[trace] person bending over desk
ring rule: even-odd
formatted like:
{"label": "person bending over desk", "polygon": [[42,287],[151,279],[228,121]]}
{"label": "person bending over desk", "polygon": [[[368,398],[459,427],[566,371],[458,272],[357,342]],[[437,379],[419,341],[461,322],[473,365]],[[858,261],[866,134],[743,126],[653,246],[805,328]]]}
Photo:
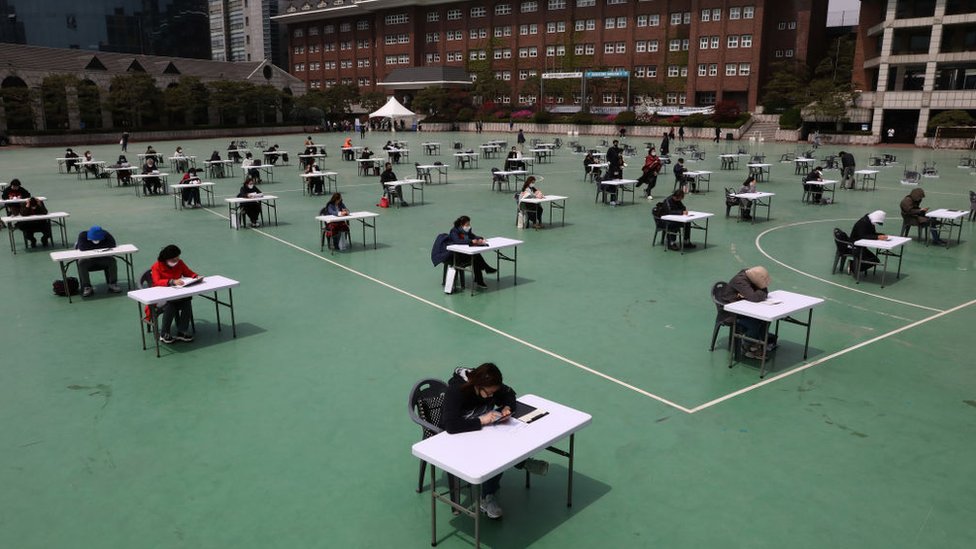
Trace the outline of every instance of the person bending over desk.
{"label": "person bending over desk", "polygon": [[[311,177],[307,179],[306,184],[310,194],[319,195],[323,194],[324,190],[324,176],[319,176],[317,177]],[[307,167],[305,171],[306,174],[316,174],[320,172],[319,168],[315,162],[311,162]]]}
{"label": "person bending over desk", "polygon": [[74,168],[76,172],[80,172],[80,168],[77,164],[79,156],[78,154],[74,152],[71,148],[67,148],[64,156],[65,160],[66,169],[67,173],[70,173],[72,168]]}
{"label": "person bending over desk", "polygon": [[[261,226],[259,220],[261,212],[261,202],[245,202],[240,204],[241,208],[250,220],[250,225],[253,229]],[[254,179],[248,176],[239,191],[237,198],[259,198],[264,195],[256,185]]]}
{"label": "person bending over desk", "polygon": [[[49,219],[40,220],[17,223],[17,227],[21,230],[32,248],[36,248],[37,244],[35,234],[40,232],[42,236],[42,245],[45,247],[53,243],[51,224]],[[43,202],[34,197],[30,197],[26,203],[20,208],[20,215],[25,216],[44,215],[49,212]]]}
{"label": "person bending over desk", "polygon": [[[221,162],[217,164],[211,164],[210,168],[212,176],[219,178],[223,178],[225,175],[224,166]],[[210,162],[217,162],[221,160],[218,150],[214,150],[210,158]]]}
{"label": "person bending over desk", "polygon": [[534,186],[536,179],[533,175],[526,179],[520,192],[517,196],[520,209],[526,214],[526,227],[530,224],[536,229],[542,229],[542,223],[541,222],[543,210],[542,204],[526,203],[522,203],[522,200],[528,198],[543,198],[543,193]]}
{"label": "person bending over desk", "polygon": [[[187,207],[196,208],[202,208],[199,187],[192,187],[181,189],[181,199]],[[197,169],[191,167],[184,175],[180,182],[182,184],[194,184],[199,185],[201,181],[197,174]]]}
{"label": "person bending over desk", "polygon": [[[449,234],[449,238],[452,244],[473,246],[486,245],[486,241],[481,237],[474,234],[471,228],[469,216],[461,216],[454,221],[453,227]],[[470,256],[463,254],[454,254],[454,265],[461,266],[467,266],[469,261],[473,261],[473,267],[475,284],[480,288],[487,288],[483,276],[484,272],[492,274],[498,271],[489,265],[480,253]]]}
{"label": "person bending over desk", "polygon": [[901,213],[906,226],[916,225],[930,229],[933,245],[946,245],[946,242],[941,239],[938,228],[939,222],[925,216],[930,208],[922,208],[920,205],[925,196],[924,190],[920,188],[915,188],[907,195],[903,199],[900,204]]}
{"label": "person bending over desk", "polygon": [[[876,210],[860,218],[855,224],[852,229],[850,237],[852,243],[862,239],[877,240],[887,240],[887,235],[877,232],[875,225],[883,225],[886,218],[886,213],[881,210]],[[856,247],[859,254],[861,266],[861,272],[863,273],[880,263],[879,259],[873,252],[866,248],[862,247]],[[855,274],[853,262],[851,265],[851,274]]]}
{"label": "person bending over desk", "polygon": [[[332,196],[327,204],[319,213],[319,215],[342,216],[348,216],[349,212],[342,199],[341,193],[335,192]],[[342,233],[346,233],[348,239],[349,227],[348,222],[343,221],[331,222],[326,225],[326,237],[331,239],[332,247],[335,250],[339,250],[339,244]]]}
{"label": "person bending over desk", "polygon": [[113,167],[117,168],[116,175],[119,185],[128,185],[131,181],[131,177],[132,171],[124,168],[129,168],[131,167],[125,155],[120,155],[117,160],[117,162]]}
{"label": "person bending over desk", "polygon": [[526,168],[525,162],[521,160],[521,155],[516,146],[513,146],[507,156],[505,166],[506,170],[525,170]]}
{"label": "person bending over desk", "polygon": [[[450,434],[478,431],[510,415],[516,404],[516,394],[510,387],[504,384],[502,373],[494,363],[484,363],[476,368],[456,368],[448,383],[443,406],[441,426]],[[496,519],[502,517],[503,511],[496,494],[499,489],[502,473],[483,482],[480,508],[489,518]],[[524,469],[534,474],[545,475],[548,471],[549,462],[533,459],[528,459],[514,466],[519,469]]]}
{"label": "person bending over desk", "polygon": [[[686,193],[679,187],[663,203],[664,207],[664,211],[662,215],[687,215],[688,211],[683,202]],[[691,224],[668,221],[668,248],[675,251],[680,249],[675,240],[674,229],[683,228],[684,248],[694,249],[696,245],[690,242]]]}
{"label": "person bending over desk", "polygon": [[384,170],[380,175],[380,180],[384,195],[388,195],[392,199],[392,193],[396,192],[396,198],[400,201],[402,206],[405,207],[410,206],[405,201],[403,197],[403,191],[401,186],[397,186],[394,190],[386,186],[385,183],[399,180],[392,169],[392,164],[389,162],[385,162]]}
{"label": "person bending over desk", "polygon": [[[89,173],[96,178],[101,177],[98,165],[92,164],[85,164],[85,170]],[[93,162],[94,160],[93,156],[91,152],[86,150],[84,153],[84,162]]]}
{"label": "person bending over desk", "polygon": [[[117,282],[117,265],[115,257],[107,256],[78,260],[78,270],[83,297],[90,297],[95,293],[91,284],[90,271],[104,271],[108,288],[111,293],[118,293],[122,291]],[[96,225],[78,235],[75,245],[75,249],[83,251],[95,250],[116,247],[116,242],[111,233]]]}
{"label": "person bending over desk", "polygon": [[[728,304],[744,299],[751,302],[761,302],[767,298],[770,278],[767,268],[760,266],[756,266],[739,271],[716,297],[721,304]],[[737,316],[735,330],[754,340],[762,340],[768,323],[751,317],[743,316]],[[743,352],[747,358],[763,359],[765,352],[773,350],[776,346],[776,337],[771,333],[767,349],[763,349],[761,344],[753,343],[742,339],[736,353]],[[731,318],[734,314],[722,311],[722,321]]]}
{"label": "person bending over desk", "polygon": [[810,193],[813,203],[821,203],[823,191],[823,187],[819,185],[811,185],[806,182],[823,180],[822,173],[823,168],[820,166],[816,166],[804,177],[804,190]]}
{"label": "person bending over desk", "polygon": [[242,159],[238,150],[237,142],[232,140],[228,148],[228,159],[229,159],[236,163],[241,163]]}
{"label": "person bending over desk", "polygon": [[254,159],[252,153],[248,152],[241,164],[242,169],[245,170],[246,175],[257,182],[261,182],[260,171],[257,167],[261,165],[260,159]]}
{"label": "person bending over desk", "polygon": [[[150,177],[143,179],[143,188],[144,194],[151,194],[153,195],[160,194],[162,190],[162,184],[159,177]],[[158,174],[159,172],[156,162],[155,157],[150,156],[146,156],[142,170],[142,174]]]}
{"label": "person bending over desk", "polygon": [[[162,322],[159,327],[160,333],[160,341],[171,345],[174,341],[193,342],[193,337],[189,331],[190,321],[192,317],[191,297],[167,301],[162,308]],[[180,259],[181,249],[175,245],[167,245],[160,252],[156,261],[151,268],[151,273],[153,286],[161,286],[178,287],[184,285],[183,277],[196,278],[200,277],[194,272]],[[176,320],[177,333],[175,337],[171,336],[171,330],[174,319]]]}
{"label": "person bending over desk", "polygon": [[[31,193],[23,187],[20,180],[15,178],[10,181],[9,186],[2,191],[2,200],[23,199],[27,199],[31,197]],[[6,207],[7,216],[13,216],[20,215],[20,213],[23,208],[21,204],[7,204]]]}
{"label": "person bending over desk", "polygon": [[[742,198],[738,200],[740,203],[741,219],[746,220],[752,220],[752,201],[748,199]],[[739,194],[756,192],[756,175],[750,174],[738,190]]]}

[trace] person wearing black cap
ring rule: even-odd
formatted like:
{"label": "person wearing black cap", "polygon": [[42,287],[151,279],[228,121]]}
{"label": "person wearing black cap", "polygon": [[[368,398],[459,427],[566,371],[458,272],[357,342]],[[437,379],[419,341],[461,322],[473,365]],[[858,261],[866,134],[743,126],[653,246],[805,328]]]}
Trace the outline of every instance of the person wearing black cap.
{"label": "person wearing black cap", "polygon": [[[187,342],[193,341],[193,337],[189,332],[190,321],[192,317],[191,297],[167,301],[162,308],[162,321],[159,327],[160,333],[160,341],[169,344],[177,340]],[[181,249],[175,245],[168,245],[161,250],[151,269],[151,273],[153,286],[176,287],[185,285],[184,277],[193,278],[202,278],[194,272],[180,259]],[[171,334],[171,328],[175,318],[177,326],[177,333],[174,338]]]}
{"label": "person wearing black cap", "polygon": [[[90,271],[104,271],[109,292],[118,294],[122,291],[117,282],[117,265],[115,257],[95,257],[97,258],[79,259],[78,268],[83,297],[89,297],[95,293],[90,281]],[[95,225],[79,234],[75,244],[75,249],[84,251],[117,247],[116,241],[110,233],[97,225]]]}

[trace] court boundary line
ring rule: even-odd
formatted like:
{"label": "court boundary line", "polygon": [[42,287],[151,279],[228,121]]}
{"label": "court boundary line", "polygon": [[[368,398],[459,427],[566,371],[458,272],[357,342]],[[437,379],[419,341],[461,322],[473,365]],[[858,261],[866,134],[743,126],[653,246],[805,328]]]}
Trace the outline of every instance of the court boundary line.
{"label": "court boundary line", "polygon": [[944,310],[919,320],[835,352],[824,357],[773,376],[756,383],[692,408],[689,413],[693,414],[706,409],[784,378],[791,376],[828,361],[913,328],[970,306],[976,304],[976,300],[972,300],[946,310]]}
{"label": "court boundary line", "polygon": [[[500,329],[436,303],[335,261],[320,254],[263,231],[258,228],[249,229],[265,237],[278,242],[371,282],[375,283],[409,298],[429,306],[435,309],[466,321],[516,343],[608,381],[686,413],[692,413],[690,409],[665,398],[645,390],[566,357],[508,333]],[[209,208],[204,208],[207,212],[224,219],[229,218]]]}
{"label": "court boundary line", "polygon": [[896,299],[858,289],[825,279],[798,269],[778,260],[764,250],[760,242],[763,236],[769,233],[780,229],[816,223],[847,221],[857,221],[847,218],[841,218],[839,219],[829,219],[813,220],[798,222],[775,226],[765,230],[756,236],[754,243],[761,254],[770,260],[785,268],[823,283],[854,292],[891,302],[934,312],[942,312],[943,310]]}

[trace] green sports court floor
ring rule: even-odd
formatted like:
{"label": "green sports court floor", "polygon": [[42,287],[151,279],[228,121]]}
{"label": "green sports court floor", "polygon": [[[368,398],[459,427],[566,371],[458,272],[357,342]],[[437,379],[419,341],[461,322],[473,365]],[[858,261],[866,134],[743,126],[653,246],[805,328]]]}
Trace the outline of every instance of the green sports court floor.
{"label": "green sports court floor", "polygon": [[[241,280],[234,294],[239,337],[216,332],[213,310],[196,301],[197,341],[168,347],[159,359],[141,348],[135,302],[106,292],[99,272],[96,296],[70,304],[50,291],[58,272],[45,249],[1,251],[3,379],[0,390],[0,548],[186,548],[428,547],[429,493],[415,494],[418,462],[409,452],[421,431],[407,418],[407,392],[420,377],[448,377],[453,367],[494,361],[517,392],[538,394],[593,414],[593,423],[578,435],[575,507],[565,508],[565,462],[561,460],[527,492],[515,473],[503,479],[504,520],[485,524],[481,538],[488,547],[693,547],[810,548],[971,547],[975,536],[976,381],[971,340],[976,322],[974,229],[966,222],[960,244],[947,249],[909,243],[900,279],[883,288],[872,277],[856,286],[850,276],[830,273],[833,226],[849,230],[857,218],[876,208],[888,211],[887,231],[900,229],[901,169],[936,160],[941,178],[923,180],[927,206],[967,209],[976,176],[957,167],[958,151],[853,148],[861,168],[874,153],[893,152],[901,165],[882,169],[875,192],[837,191],[837,203],[823,207],[803,205],[793,165],[776,163],[794,145],[766,143],[760,148],[772,162],[773,220],[752,225],[724,218],[722,187],[739,185],[746,171],[719,172],[717,154],[728,146],[701,141],[707,160],[690,166],[714,171],[710,192],[687,198],[689,208],[715,212],[706,248],[681,255],[651,246],[651,202],[615,207],[595,204],[593,186],[581,180],[582,157],[560,149],[553,164],[536,165],[544,192],[569,196],[565,227],[517,231],[512,194],[490,192],[488,170],[503,161],[482,161],[478,170],[457,171],[449,147],[457,139],[472,147],[502,134],[405,134],[413,154],[397,175],[411,177],[424,139],[441,141],[451,183],[427,188],[425,204],[397,210],[376,210],[381,186],[338,157],[342,134],[319,135],[348,207],[378,211],[378,249],[363,249],[355,224],[353,250],[335,255],[319,252],[317,213],[326,199],[303,197],[295,163],[304,135],[275,139],[293,158],[263,190],[278,195],[280,226],[229,230],[225,208],[177,211],[169,197],[138,198],[132,190],[57,174],[55,159],[64,149],[0,148],[0,181],[18,177],[33,194],[47,196],[50,211],[70,211],[69,235],[97,223],[138,248],[136,273],[148,268],[161,246],[177,243],[191,269]],[[784,325],[771,373],[761,383],[754,364],[727,368],[725,350],[708,351],[715,311],[708,294],[712,283],[758,263],[769,267],[775,287],[822,297],[827,302],[815,311],[809,360],[803,361],[801,328]],[[429,258],[432,239],[461,214],[471,215],[475,233],[523,238],[516,287],[509,264],[479,295],[445,295]],[[474,525],[439,506],[440,547],[470,547]],[[201,158],[230,139],[151,143],[165,154],[178,145]],[[217,180],[218,203],[237,192],[241,179]],[[114,161],[119,146],[92,146],[96,158]],[[377,151],[390,135],[372,133],[365,142]],[[654,194],[663,196],[673,183],[669,170]],[[641,158],[630,158],[626,176],[638,174]],[[128,157],[146,148],[136,134]]]}

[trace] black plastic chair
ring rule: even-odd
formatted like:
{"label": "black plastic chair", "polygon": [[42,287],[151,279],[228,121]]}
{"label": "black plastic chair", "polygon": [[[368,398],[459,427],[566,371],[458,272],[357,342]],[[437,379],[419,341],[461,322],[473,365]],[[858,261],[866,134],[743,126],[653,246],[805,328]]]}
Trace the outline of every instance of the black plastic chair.
{"label": "black plastic chair", "polygon": [[969,191],[969,195],[971,203],[971,207],[969,219],[971,221],[976,221],[976,191]]}
{"label": "black plastic chair", "polygon": [[[408,412],[411,420],[422,428],[422,439],[426,439],[439,433],[443,430],[440,426],[442,408],[444,403],[447,384],[441,380],[433,378],[427,378],[417,382],[411,390],[408,402]],[[417,492],[422,492],[424,483],[427,463],[421,460],[420,465]],[[435,479],[431,479],[433,488]]]}
{"label": "black plastic chair", "polygon": [[713,284],[711,292],[711,298],[716,307],[716,317],[710,347],[710,351],[714,351],[715,345],[719,332],[722,327],[729,327],[730,331],[728,342],[728,348],[731,348],[734,332],[734,316],[725,314],[724,305],[718,298],[719,293],[725,289],[728,283],[720,281]]}
{"label": "black plastic chair", "polygon": [[835,245],[835,254],[832,267],[832,274],[834,274],[839,270],[844,274],[846,270],[845,267],[849,260],[853,264],[857,253],[848,235],[842,230],[838,228],[834,228],[833,233]]}
{"label": "black plastic chair", "polygon": [[[148,269],[143,272],[139,279],[140,288],[149,288],[153,286],[152,275],[151,269]],[[191,328],[194,334],[196,333],[194,316],[191,308],[190,313],[190,318]],[[147,323],[146,329],[147,333],[152,333],[152,324]],[[156,317],[162,314],[162,307],[156,307]]]}
{"label": "black plastic chair", "polygon": [[[737,197],[733,196],[735,194],[735,190],[732,188],[725,188],[725,216],[729,217],[732,208],[738,205],[741,205],[740,201]],[[741,211],[740,214],[741,217]]]}
{"label": "black plastic chair", "polygon": [[918,216],[914,215],[908,215],[902,214],[902,218],[903,222],[900,234],[904,237],[907,237],[913,226],[917,228],[917,239],[920,241],[927,241],[927,237],[926,226],[919,221]]}

